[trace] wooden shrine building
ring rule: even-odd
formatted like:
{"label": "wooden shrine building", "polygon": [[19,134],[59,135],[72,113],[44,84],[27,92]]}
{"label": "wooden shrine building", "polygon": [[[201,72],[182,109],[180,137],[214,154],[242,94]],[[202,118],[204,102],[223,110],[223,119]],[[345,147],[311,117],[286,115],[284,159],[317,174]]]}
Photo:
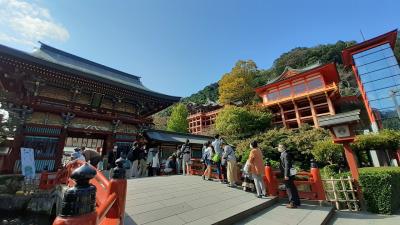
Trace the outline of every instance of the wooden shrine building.
{"label": "wooden shrine building", "polygon": [[218,114],[222,107],[222,106],[215,102],[209,100],[204,104],[196,104],[192,103],[188,104],[188,108],[189,114],[188,119],[187,117],[189,128],[189,132],[193,134],[208,134],[213,125],[215,124],[216,118]]}
{"label": "wooden shrine building", "polygon": [[41,43],[41,47],[30,54],[0,45],[0,88],[6,95],[7,110],[18,115],[20,122],[10,150],[0,157],[0,168],[2,172],[20,172],[20,147],[34,148],[36,170],[40,171],[46,167],[50,170],[55,170],[60,166],[64,148],[85,147],[101,149],[104,155],[114,144],[122,148],[129,147],[143,129],[147,128],[153,123],[148,117],[178,101],[180,98],[157,93],[143,86],[139,77],[76,56]]}
{"label": "wooden shrine building", "polygon": [[262,105],[269,108],[274,115],[273,122],[275,126],[290,128],[298,128],[303,124],[308,124],[318,128],[318,117],[326,115],[335,115],[335,102],[340,96],[338,87],[339,77],[335,63],[331,63],[323,65],[316,64],[302,69],[294,69],[287,67],[282,74],[265,85],[256,89],[256,93],[261,97],[263,101]]}

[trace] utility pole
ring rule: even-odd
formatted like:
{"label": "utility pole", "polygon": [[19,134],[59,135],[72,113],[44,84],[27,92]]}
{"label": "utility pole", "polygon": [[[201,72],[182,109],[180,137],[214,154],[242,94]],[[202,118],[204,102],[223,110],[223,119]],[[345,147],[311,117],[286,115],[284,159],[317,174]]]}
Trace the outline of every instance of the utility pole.
{"label": "utility pole", "polygon": [[396,97],[398,92],[399,92],[399,89],[393,89],[389,92],[391,92],[390,96],[392,97],[394,104],[399,118],[400,120],[400,111],[399,104]]}

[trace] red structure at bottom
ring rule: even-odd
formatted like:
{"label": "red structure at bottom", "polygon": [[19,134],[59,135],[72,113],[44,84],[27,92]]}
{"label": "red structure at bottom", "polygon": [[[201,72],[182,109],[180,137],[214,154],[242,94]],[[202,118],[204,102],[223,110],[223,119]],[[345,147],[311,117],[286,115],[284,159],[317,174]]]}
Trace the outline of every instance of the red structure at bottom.
{"label": "red structure at bottom", "polygon": [[[124,220],[127,186],[127,179],[114,179],[108,180],[100,171],[96,170],[96,176],[89,182],[96,187],[96,204],[95,211],[83,215],[71,216],[58,216],[53,223],[53,225],[80,225],[84,224],[91,225],[98,225],[96,224],[105,225],[124,224]],[[63,173],[66,176],[70,176],[73,171],[86,163],[82,161],[77,160],[67,165]],[[60,179],[63,180],[68,180],[68,186],[72,187],[76,183],[70,179]]]}
{"label": "red structure at bottom", "polygon": [[[297,180],[294,182],[298,189],[300,198],[312,200],[324,200],[326,199],[321,177],[320,172],[318,168],[311,168],[311,172],[300,172],[295,176],[299,177],[303,177],[307,180]],[[278,171],[273,171],[270,165],[265,166],[265,175],[264,180],[270,196],[286,197],[286,192],[278,188],[284,182],[276,177],[281,173]]]}

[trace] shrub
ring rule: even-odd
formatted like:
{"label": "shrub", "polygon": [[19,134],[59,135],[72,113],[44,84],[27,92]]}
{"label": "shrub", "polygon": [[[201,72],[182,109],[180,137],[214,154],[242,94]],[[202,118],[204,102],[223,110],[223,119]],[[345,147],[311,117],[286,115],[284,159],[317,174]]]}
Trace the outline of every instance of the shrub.
{"label": "shrub", "polygon": [[339,174],[339,166],[336,164],[331,164],[333,165],[328,165],[324,167],[320,170],[321,174],[322,177],[326,179],[328,179],[332,177],[337,177]]}
{"label": "shrub", "polygon": [[367,210],[374,213],[389,214],[394,212],[400,208],[400,168],[396,167],[386,167],[374,168],[368,167],[370,168],[362,168],[359,170],[360,174],[360,185],[361,185],[364,198],[367,204]]}
{"label": "shrub", "polygon": [[374,149],[375,150],[395,150],[397,149],[399,145],[400,133],[395,131],[389,130],[384,130],[377,133],[372,133],[368,134],[360,135],[357,136],[355,141],[351,146],[354,151],[362,151]]}

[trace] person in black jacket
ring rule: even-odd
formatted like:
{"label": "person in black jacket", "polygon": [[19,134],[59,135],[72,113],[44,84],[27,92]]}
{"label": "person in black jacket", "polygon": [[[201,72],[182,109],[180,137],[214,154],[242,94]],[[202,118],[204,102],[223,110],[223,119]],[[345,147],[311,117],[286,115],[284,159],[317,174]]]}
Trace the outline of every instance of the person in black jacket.
{"label": "person in black jacket", "polygon": [[291,154],[287,152],[285,147],[282,143],[278,145],[278,150],[281,154],[280,159],[280,170],[284,177],[284,182],[289,200],[289,204],[285,207],[290,208],[296,208],[301,205],[299,196],[298,191],[294,183],[295,175],[296,174],[291,174],[291,168],[293,168],[293,160]]}
{"label": "person in black jacket", "polygon": [[133,142],[132,147],[128,153],[127,158],[127,159],[131,161],[131,170],[130,174],[133,175],[131,176],[136,178],[139,176],[138,173],[139,155],[140,148],[138,142],[134,141],[136,142]]}

